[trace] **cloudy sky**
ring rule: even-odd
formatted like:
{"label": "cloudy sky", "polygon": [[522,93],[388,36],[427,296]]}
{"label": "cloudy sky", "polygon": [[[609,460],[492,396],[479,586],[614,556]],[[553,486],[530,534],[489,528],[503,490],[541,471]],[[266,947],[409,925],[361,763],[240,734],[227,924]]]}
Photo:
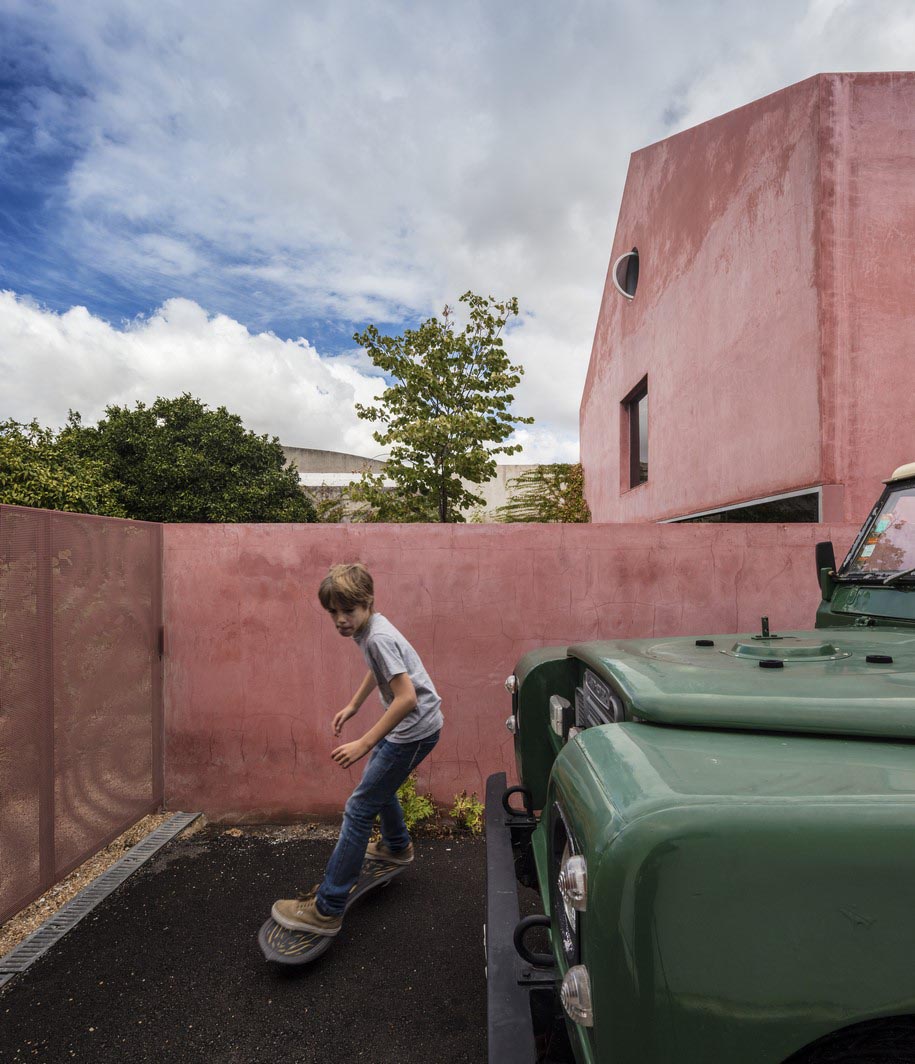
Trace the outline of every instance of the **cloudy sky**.
{"label": "cloudy sky", "polygon": [[212,405],[225,404],[252,428],[292,445],[377,454],[378,446],[352,408],[378,390],[379,379],[351,336],[370,322],[393,334],[439,311],[467,289],[520,300],[522,315],[506,344],[526,372],[515,406],[537,422],[517,435],[526,450],[513,461],[576,460],[578,407],[630,152],[820,71],[911,69],[915,58],[915,8],[894,0],[774,0],[741,4],[711,0],[497,0],[451,3],[336,0],[90,0],[0,0],[0,416],[60,425],[71,407],[95,421],[107,406],[190,392]]}

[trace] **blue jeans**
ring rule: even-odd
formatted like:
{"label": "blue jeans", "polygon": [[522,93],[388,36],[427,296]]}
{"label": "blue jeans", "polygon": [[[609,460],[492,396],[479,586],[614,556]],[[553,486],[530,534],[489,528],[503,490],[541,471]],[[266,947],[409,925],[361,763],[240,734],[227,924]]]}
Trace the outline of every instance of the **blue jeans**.
{"label": "blue jeans", "polygon": [[409,845],[410,839],[396,792],[412,771],[436,745],[441,732],[437,732],[427,738],[402,744],[381,740],[371,752],[360,782],[346,804],[340,837],[326,868],[324,879],[317,892],[318,909],[325,915],[338,915],[343,912],[351,889],[358,880],[375,817],[380,816],[382,840],[393,851],[403,850]]}

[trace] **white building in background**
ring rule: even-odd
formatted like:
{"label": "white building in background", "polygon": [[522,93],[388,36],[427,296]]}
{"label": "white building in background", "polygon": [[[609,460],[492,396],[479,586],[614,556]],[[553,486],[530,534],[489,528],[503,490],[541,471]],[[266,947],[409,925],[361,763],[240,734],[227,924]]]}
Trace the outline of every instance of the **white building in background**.
{"label": "white building in background", "polygon": [[532,464],[505,464],[496,466],[496,477],[484,484],[470,486],[470,490],[484,498],[485,502],[482,508],[482,521],[494,521],[494,511],[507,502],[511,494],[511,480],[532,469],[537,466]]}
{"label": "white building in background", "polygon": [[[341,452],[283,446],[288,465],[294,462],[298,470],[301,487],[309,494],[319,499],[338,497],[349,484],[360,479],[363,472],[384,473],[385,461]],[[510,481],[536,466],[519,464],[497,465],[496,477],[483,485],[469,485],[470,490],[484,498],[484,505],[477,511],[465,511],[465,518],[486,521],[494,521],[494,511],[508,501]],[[393,480],[385,485],[395,487]]]}
{"label": "white building in background", "polygon": [[295,462],[298,469],[303,486],[322,483],[312,478],[320,474],[353,474],[353,479],[357,479],[363,471],[378,473],[383,471],[385,467],[384,461],[347,453],[325,450],[292,447],[283,445],[283,449],[287,460],[286,465]]}

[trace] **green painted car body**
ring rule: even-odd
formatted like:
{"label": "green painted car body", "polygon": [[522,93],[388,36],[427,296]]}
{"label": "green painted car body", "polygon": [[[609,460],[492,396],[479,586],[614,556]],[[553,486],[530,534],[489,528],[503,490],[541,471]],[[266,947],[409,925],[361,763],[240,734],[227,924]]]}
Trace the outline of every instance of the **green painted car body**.
{"label": "green painted car body", "polygon": [[[530,840],[537,884],[550,925],[559,981],[578,963],[587,970],[594,1013],[590,1027],[565,1019],[573,1057],[580,1064],[704,1064],[708,1061],[780,1064],[831,1034],[884,1017],[915,1017],[915,586],[897,555],[892,571],[855,563],[872,542],[889,500],[915,499],[915,476],[890,483],[837,574],[829,565],[820,570],[823,598],[813,631],[599,642],[535,651],[517,662],[512,720],[519,776],[541,816]],[[587,907],[578,913],[563,901],[556,884],[562,860],[572,853],[584,857],[587,867]],[[564,723],[551,724],[550,697],[571,703]],[[614,722],[588,724],[595,695]]]}

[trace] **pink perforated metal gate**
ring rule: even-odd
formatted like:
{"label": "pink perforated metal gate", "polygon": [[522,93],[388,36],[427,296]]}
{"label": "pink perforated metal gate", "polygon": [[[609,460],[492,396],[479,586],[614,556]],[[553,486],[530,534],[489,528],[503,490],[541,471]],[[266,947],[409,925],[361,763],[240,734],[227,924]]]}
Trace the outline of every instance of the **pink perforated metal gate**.
{"label": "pink perforated metal gate", "polygon": [[162,802],[161,594],[162,528],[156,524],[0,505],[0,923]]}

